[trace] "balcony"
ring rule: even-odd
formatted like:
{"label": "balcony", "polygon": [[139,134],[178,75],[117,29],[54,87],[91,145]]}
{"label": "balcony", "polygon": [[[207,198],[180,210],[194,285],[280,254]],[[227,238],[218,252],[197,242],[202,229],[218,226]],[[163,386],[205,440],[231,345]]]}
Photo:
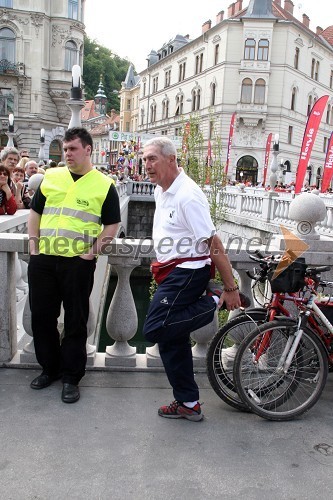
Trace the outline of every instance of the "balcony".
{"label": "balcony", "polygon": [[25,69],[24,64],[22,63],[18,63],[16,64],[5,59],[1,59],[3,60],[0,60],[0,74],[4,75],[8,75],[19,76],[24,75]]}

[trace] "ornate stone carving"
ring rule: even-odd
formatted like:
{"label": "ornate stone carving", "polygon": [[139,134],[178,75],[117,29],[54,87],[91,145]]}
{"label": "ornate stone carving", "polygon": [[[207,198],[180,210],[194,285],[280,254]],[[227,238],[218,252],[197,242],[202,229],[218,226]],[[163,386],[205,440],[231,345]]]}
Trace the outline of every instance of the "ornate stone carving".
{"label": "ornate stone carving", "polygon": [[62,26],[54,24],[53,26],[52,24],[52,44],[53,48],[58,42],[58,44],[62,44],[63,40],[70,36],[71,34],[71,29],[67,29],[62,27]]}
{"label": "ornate stone carving", "polygon": [[0,19],[2,22],[11,21],[15,21],[19,23],[24,25],[28,25],[29,24],[29,20],[27,18],[21,17],[15,14],[11,11],[6,9],[0,9]]}
{"label": "ornate stone carving", "polygon": [[239,129],[238,138],[236,139],[237,145],[242,146],[248,146],[253,147],[257,146],[258,147],[262,146],[262,134],[259,128],[254,126],[240,126]]}
{"label": "ornate stone carving", "polygon": [[39,34],[39,30],[43,23],[45,16],[44,14],[36,13],[32,13],[31,11],[30,15],[31,19],[31,23],[34,27],[35,26],[36,36],[38,39]]}

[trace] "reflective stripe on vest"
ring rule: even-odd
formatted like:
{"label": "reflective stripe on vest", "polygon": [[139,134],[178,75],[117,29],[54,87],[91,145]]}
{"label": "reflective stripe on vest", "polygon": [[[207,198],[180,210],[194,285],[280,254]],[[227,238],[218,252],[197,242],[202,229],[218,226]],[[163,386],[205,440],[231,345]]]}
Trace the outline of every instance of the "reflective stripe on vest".
{"label": "reflective stripe on vest", "polygon": [[101,218],[93,214],[88,213],[83,211],[66,208],[46,207],[43,212],[43,214],[47,215],[51,214],[52,215],[59,215],[61,214],[77,218],[83,221],[88,222],[93,222],[97,224],[101,224]]}
{"label": "reflective stripe on vest", "polygon": [[73,240],[81,240],[86,243],[88,243],[92,245],[96,239],[96,238],[93,237],[83,233],[80,233],[73,231],[62,229],[41,229],[40,232],[40,236],[43,237],[64,237]]}

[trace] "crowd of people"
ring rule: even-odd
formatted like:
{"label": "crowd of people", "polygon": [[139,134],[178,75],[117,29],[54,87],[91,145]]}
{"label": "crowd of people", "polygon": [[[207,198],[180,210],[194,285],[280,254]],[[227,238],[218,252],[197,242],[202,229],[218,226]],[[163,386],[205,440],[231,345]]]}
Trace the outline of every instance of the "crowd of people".
{"label": "crowd of people", "polygon": [[[29,209],[32,197],[37,186],[41,181],[45,171],[49,168],[60,166],[65,166],[65,162],[58,162],[51,161],[47,163],[43,161],[38,162],[33,159],[30,159],[28,149],[23,149],[19,150],[14,147],[8,147],[2,150],[0,157],[0,215],[14,215],[18,209]],[[39,173],[38,182],[31,182],[31,178]]]}

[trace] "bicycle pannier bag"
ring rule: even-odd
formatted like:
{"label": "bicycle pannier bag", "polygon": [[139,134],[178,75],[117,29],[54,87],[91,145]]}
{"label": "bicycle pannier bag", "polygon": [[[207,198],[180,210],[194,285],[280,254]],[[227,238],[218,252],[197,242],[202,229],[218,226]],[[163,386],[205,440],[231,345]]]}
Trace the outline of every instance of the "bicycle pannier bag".
{"label": "bicycle pannier bag", "polygon": [[299,258],[289,264],[280,274],[273,278],[274,270],[269,271],[268,276],[269,282],[270,280],[271,288],[273,293],[288,293],[296,292],[303,288],[305,284],[304,280],[305,276],[306,266],[304,258]]}

